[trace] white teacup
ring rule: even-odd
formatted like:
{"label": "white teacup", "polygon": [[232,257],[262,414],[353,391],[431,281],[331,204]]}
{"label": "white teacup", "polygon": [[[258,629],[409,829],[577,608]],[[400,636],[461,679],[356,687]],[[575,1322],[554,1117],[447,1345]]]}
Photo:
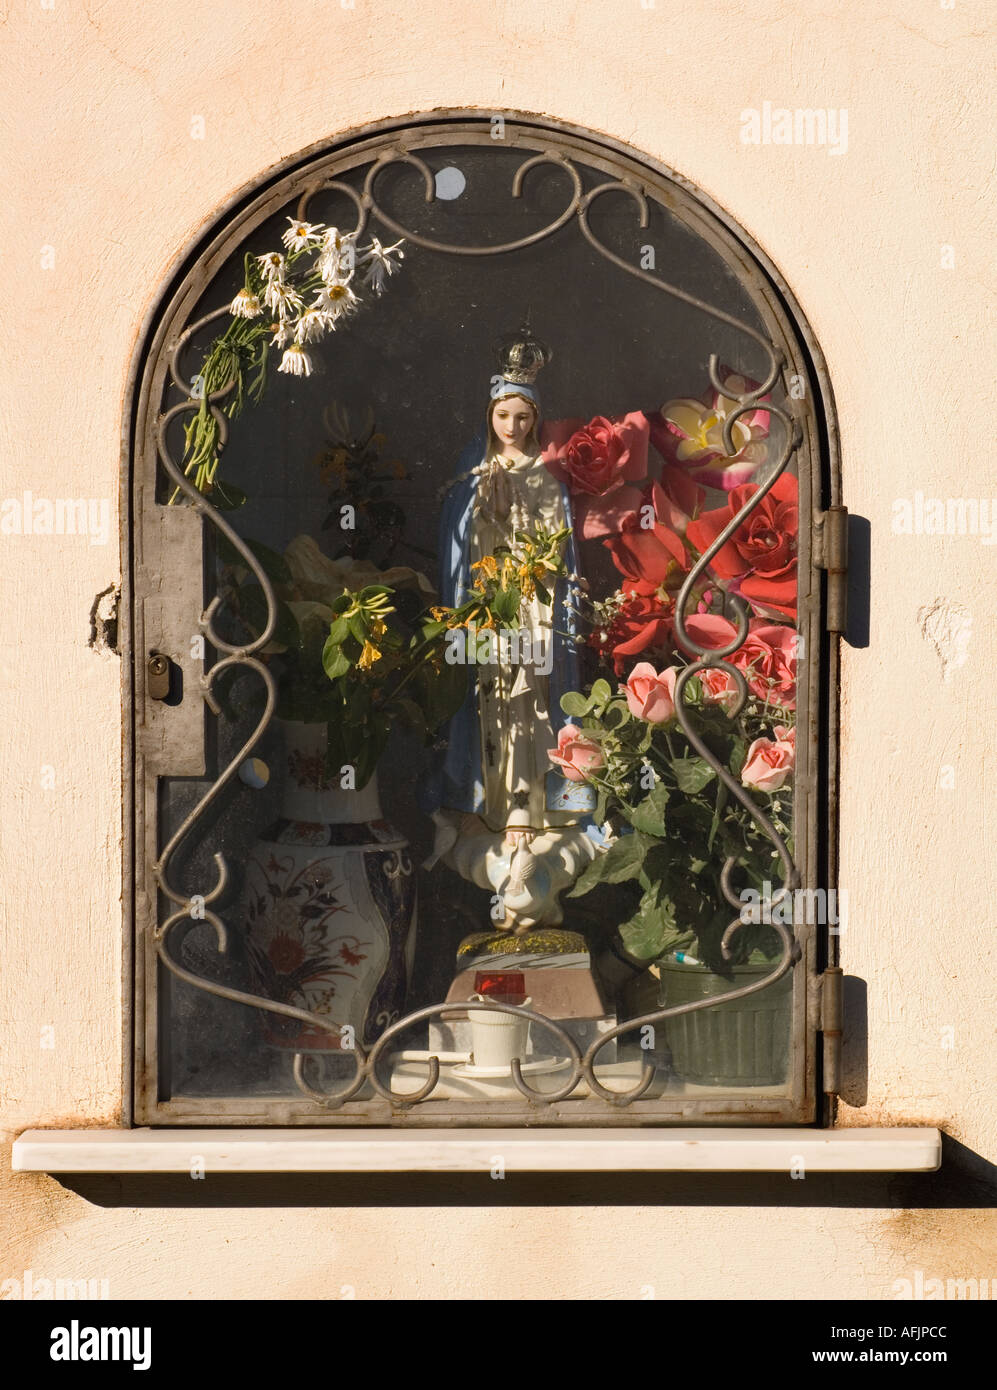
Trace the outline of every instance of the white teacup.
{"label": "white teacup", "polygon": [[[473,1063],[475,1067],[502,1068],[511,1072],[511,1063],[514,1058],[525,1060],[529,1034],[530,1020],[497,1009],[483,1010],[468,1009],[468,1015],[472,1028],[472,1043]],[[473,1002],[486,1002],[486,996],[476,994],[471,996]],[[527,997],[520,1007],[528,1007],[532,1001]]]}

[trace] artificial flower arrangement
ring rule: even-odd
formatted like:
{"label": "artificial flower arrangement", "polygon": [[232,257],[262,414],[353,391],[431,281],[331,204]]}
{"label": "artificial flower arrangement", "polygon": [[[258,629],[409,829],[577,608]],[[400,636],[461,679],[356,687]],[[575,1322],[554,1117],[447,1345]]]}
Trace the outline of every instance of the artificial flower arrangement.
{"label": "artificial flower arrangement", "polygon": [[[728,416],[754,384],[721,368],[725,391],[669,402],[656,413],[561,423],[553,429],[545,460],[572,492],[576,529],[584,540],[605,546],[622,581],[611,593],[586,600],[579,614],[589,625],[585,640],[603,672],[586,690],[566,693],[561,704],[571,721],[562,728],[550,759],[569,779],[591,784],[599,793],[595,818],[616,834],[608,850],[585,870],[570,893],[580,897],[604,883],[634,885],[635,909],[619,930],[629,954],[647,960],[694,946],[695,958],[719,973],[735,963],[779,953],[777,936],[767,925],[749,925],[734,935],[730,960],[721,955],[720,938],[736,914],[720,889],[725,860],[734,859],[733,891],[779,881],[780,862],[771,841],[686,736],[676,715],[675,685],[680,669],[699,657],[682,651],[675,634],[675,599],[694,564],[760,486],[751,480],[766,460],[769,416],[762,402],[731,427],[738,453],[726,457],[721,436]],[[751,611],[747,640],[725,660],[744,675],[749,699],[735,717],[738,689],[728,671],[707,668],[686,681],[683,700],[691,728],[718,761],[757,800],[792,853],[791,781],[795,758],[797,479],[784,473],[710,563],[687,604],[686,632],[702,648],[720,648],[732,642],[737,630],[724,611],[724,595],[738,594]],[[708,507],[705,486],[726,494],[719,506]]]}
{"label": "artificial flower arrangement", "polygon": [[[407,616],[414,619],[432,599],[435,592],[425,575],[405,565],[385,568],[348,556],[332,560],[309,535],[298,535],[280,553],[252,540],[245,541],[270,581],[275,595],[276,621],[272,637],[260,654],[277,679],[277,715],[284,720],[328,724],[330,737],[328,768],[337,771],[345,762],[355,766],[357,785],[364,786],[375,766],[391,719],[407,713],[381,697],[386,680],[405,662],[399,631]],[[218,549],[225,564],[221,587],[230,608],[246,632],[262,632],[267,620],[267,602],[261,586],[238,552],[223,540]],[[322,662],[331,627],[340,622],[364,637],[350,688],[332,688]],[[370,673],[377,659],[382,661],[375,679]]]}
{"label": "artificial flower arrangement", "polygon": [[[518,629],[521,604],[536,595],[547,602],[556,579],[565,573],[563,553],[568,529],[549,533],[540,528],[516,533],[514,547],[501,547],[474,564],[474,580],[463,603],[455,607],[434,604],[435,591],[424,575],[406,566],[383,569],[348,555],[332,560],[309,535],[296,536],[281,553],[253,541],[246,541],[274,588],[277,626],[261,654],[277,675],[279,718],[328,725],[327,770],[353,767],[356,787],[364,786],[374,771],[395,723],[430,741],[465,700],[470,660],[448,661],[449,636],[456,628],[483,644],[498,628]],[[226,566],[222,586],[230,607],[246,630],[262,632],[268,611],[263,590],[239,553],[223,540],[219,551]]]}
{"label": "artificial flower arrangement", "polygon": [[329,758],[357,767],[357,786],[362,786],[373,772],[395,722],[431,742],[439,729],[456,713],[466,696],[470,663],[464,650],[461,660],[447,660],[451,632],[464,628],[464,637],[482,644],[498,629],[518,629],[521,604],[535,595],[548,602],[554,581],[565,572],[563,550],[569,531],[548,532],[538,528],[515,533],[515,546],[498,548],[471,566],[474,578],[465,601],[457,606],[432,605],[417,612],[404,604],[390,571],[382,576],[383,582],[344,592],[334,601],[320,659],[327,682],[322,701],[329,723]]}

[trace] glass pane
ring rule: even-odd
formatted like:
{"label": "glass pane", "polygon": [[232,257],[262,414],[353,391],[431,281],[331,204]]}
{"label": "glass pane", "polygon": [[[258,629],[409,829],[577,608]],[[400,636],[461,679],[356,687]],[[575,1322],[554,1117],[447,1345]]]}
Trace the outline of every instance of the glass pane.
{"label": "glass pane", "polygon": [[[228,924],[227,950],[220,954],[214,922],[196,911],[171,936],[171,957],[194,977],[281,1005],[271,1011],[217,996],[160,968],[160,1093],[165,1097],[301,1097],[293,1059],[313,1086],[334,1089],[353,1073],[352,1043],[369,1048],[396,1019],[444,1002],[473,1006],[416,1020],[387,1050],[379,1075],[399,1093],[422,1086],[431,1054],[442,1064],[433,1099],[522,1101],[511,1070],[549,1093],[571,1072],[570,1040],[582,1051],[624,1021],[762,981],[783,953],[780,851],[696,745],[699,739],[793,849],[798,483],[790,466],[690,589],[684,646],[676,629],[676,598],[695,564],[783,457],[782,386],[731,425],[736,457],[724,458],[723,425],[768,371],[767,353],[747,334],[628,275],[580,235],[576,220],[518,252],[468,257],[406,243],[379,296],[365,280],[370,232],[338,246],[326,228],[353,226],[354,204],[330,189],[310,199],[300,254],[284,264],[255,323],[297,319],[326,283],[314,329],[300,328],[299,374],[276,370],[291,342],[272,347],[265,393],[233,418],[220,460],[209,447],[190,473],[254,553],[276,592],[276,630],[260,656],[275,683],[278,709],[249,758],[238,757],[265,710],[261,676],[237,662],[215,681],[222,713],[209,721],[209,777],[160,780],[161,847],[234,758],[240,766],[171,859],[171,883],[195,904],[210,891],[221,852],[232,879],[210,909]],[[788,1091],[792,971],[760,993],[615,1037],[597,1056],[606,1087],[629,1089],[650,1057],[658,1070],[647,1096]],[[572,193],[565,171],[540,165],[509,198],[522,150],[461,145],[421,152],[437,179],[433,203],[412,167],[388,167],[376,185],[380,205],[427,238],[460,245],[510,243],[556,220]],[[593,235],[628,265],[660,274],[760,333],[764,327],[748,293],[718,252],[652,198],[641,229],[631,198],[613,193],[590,206]],[[252,643],[268,619],[260,580],[230,542],[206,525],[206,596],[221,598],[215,628],[235,647]],[[248,291],[265,299],[267,252],[286,252],[290,207],[258,228],[207,288],[191,320]],[[738,597],[749,631],[728,664],[683,677],[684,665],[735,641]],[[220,333],[215,321],[193,337],[183,357],[192,374]],[[185,416],[167,431],[173,457],[186,463]],[[557,1028],[493,1007],[501,1002],[554,1020]],[[159,503],[184,505],[163,473]],[[758,922],[724,936],[741,907]],[[723,393],[709,384],[709,355],[717,354]],[[586,191],[606,176],[576,163]],[[342,285],[362,302],[340,317]],[[683,684],[687,728],[675,713]],[[360,191],[363,170],[342,179]],[[303,288],[300,305],[280,284]],[[383,246],[397,239],[374,222]]]}

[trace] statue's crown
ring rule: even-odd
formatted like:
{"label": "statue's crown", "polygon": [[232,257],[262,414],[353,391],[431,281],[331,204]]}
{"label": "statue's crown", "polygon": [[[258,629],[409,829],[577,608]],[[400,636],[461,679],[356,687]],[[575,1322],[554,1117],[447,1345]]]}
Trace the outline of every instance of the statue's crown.
{"label": "statue's crown", "polygon": [[514,332],[506,335],[497,342],[496,347],[501,374],[505,380],[515,383],[530,384],[534,383],[539,372],[552,358],[552,350],[534,335],[527,320]]}

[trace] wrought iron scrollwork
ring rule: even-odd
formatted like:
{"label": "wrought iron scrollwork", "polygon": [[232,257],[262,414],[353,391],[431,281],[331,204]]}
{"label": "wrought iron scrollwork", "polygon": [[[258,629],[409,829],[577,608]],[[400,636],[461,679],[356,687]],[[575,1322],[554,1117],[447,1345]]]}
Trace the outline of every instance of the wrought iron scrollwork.
{"label": "wrought iron scrollwork", "polygon": [[[216,718],[222,712],[212,690],[223,672],[235,666],[256,673],[264,684],[267,702],[255,729],[165,845],[154,870],[156,883],[175,908],[153,932],[158,956],[171,974],[202,991],[292,1019],[345,1038],[346,1028],[307,1010],[223,985],[186,969],[178,958],[185,936],[202,919],[213,927],[219,954],[227,949],[227,927],[212,906],[226,889],[230,874],[224,856],[215,853],[216,883],[202,898],[203,910],[192,920],[189,899],[171,880],[171,864],[177,850],[262,738],[276,708],[276,682],[259,655],[276,629],[277,609],[273,586],[254,554],[224,517],[186,477],[169,450],[166,431],[174,418],[202,407],[180,369],[181,354],[197,331],[229,312],[222,307],[187,327],[171,346],[169,362],[173,385],[186,398],[160,416],[157,433],[158,460],[176,489],[235,548],[258,581],[268,607],[265,629],[248,645],[232,646],[216,630],[214,619],[222,600],[216,594],[199,620],[205,638],[222,656],[202,679],[203,697]],[[359,237],[372,215],[397,236],[429,251],[462,256],[491,256],[517,251],[545,240],[576,218],[582,235],[601,256],[627,274],[747,336],[765,352],[769,366],[761,384],[734,397],[720,378],[717,354],[709,357],[709,378],[714,389],[737,404],[726,417],[722,437],[728,458],[736,455],[732,431],[738,419],[756,409],[778,382],[784,363],[772,343],[749,324],[627,260],[602,243],[591,227],[589,213],[596,200],[618,193],[636,204],[639,228],[649,225],[648,199],[642,188],[627,179],[609,180],[585,192],[581,175],[569,158],[556,149],[544,149],[527,157],[513,175],[512,197],[521,197],[527,175],[544,166],[568,175],[571,198],[553,222],[517,240],[496,245],[455,245],[424,236],[391,216],[378,202],[374,184],[387,167],[408,164],[421,175],[427,204],[435,199],[433,172],[420,156],[400,143],[370,164],[361,191],[336,178],[307,183],[297,199],[297,215],[305,219],[309,201],[321,192],[340,193],[354,204],[357,216],[354,232]],[[675,690],[676,712],[687,739],[772,843],[783,868],[783,882],[772,900],[776,904],[801,883],[790,850],[773,823],[692,729],[683,693],[689,680],[703,670],[718,669],[732,678],[737,694],[731,717],[741,714],[749,694],[743,673],[726,659],[740,648],[749,633],[748,609],[740,597],[726,596],[736,633],[724,648],[708,648],[698,644],[685,627],[693,591],[713,559],[760,504],[787,467],[803,438],[798,419],[767,399],[763,408],[780,421],[784,434],[780,456],[742,508],[694,564],[676,600],[674,625],[678,643],[694,660],[680,671]],[[510,1066],[515,1087],[528,1103],[541,1107],[569,1097],[581,1083],[610,1106],[625,1107],[646,1094],[657,1070],[646,1053],[639,1082],[627,1091],[609,1089],[595,1073],[598,1053],[618,1037],[669,1019],[736,1000],[769,988],[790,970],[799,951],[793,935],[780,921],[771,922],[783,948],[778,962],[761,980],[718,996],[662,1008],[629,1020],[598,1036],[584,1052],[562,1026],[536,1011],[490,1000],[473,1006],[522,1017],[554,1034],[570,1063],[570,1075],[551,1091],[540,1091],[526,1083],[518,1059]],[[427,1081],[415,1091],[395,1092],[377,1072],[394,1040],[414,1024],[467,1011],[467,1003],[432,1004],[390,1024],[367,1051],[359,1038],[336,1055],[351,1057],[355,1075],[337,1091],[323,1091],[307,1080],[308,1054],[296,1052],[293,1065],[294,1081],[303,1095],[329,1110],[338,1109],[367,1087],[396,1109],[405,1110],[429,1098],[440,1083],[440,1060],[429,1055]],[[219,405],[236,385],[232,381],[211,394],[206,405],[220,426],[219,452],[227,442],[227,420]],[[730,879],[737,860],[727,858],[720,882],[725,899],[735,909],[741,904]],[[725,959],[732,957],[731,940],[744,923],[740,914],[725,930],[720,947]]]}

